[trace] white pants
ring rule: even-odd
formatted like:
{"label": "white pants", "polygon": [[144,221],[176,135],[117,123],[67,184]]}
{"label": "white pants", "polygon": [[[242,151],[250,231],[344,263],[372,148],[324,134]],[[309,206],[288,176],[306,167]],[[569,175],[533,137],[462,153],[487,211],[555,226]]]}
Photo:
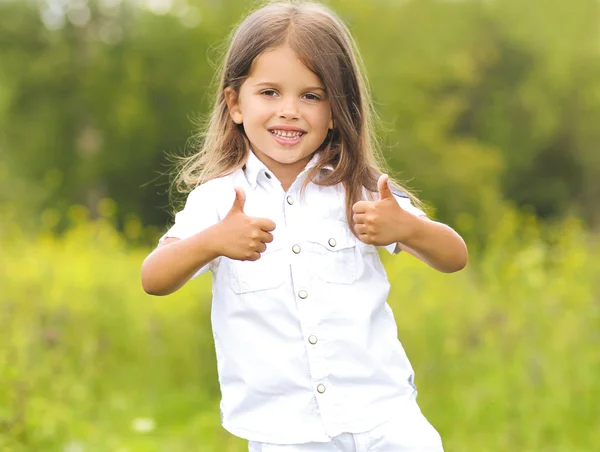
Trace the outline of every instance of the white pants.
{"label": "white pants", "polygon": [[374,428],[370,431],[362,433],[344,433],[333,438],[329,443],[309,443],[294,445],[280,445],[249,441],[249,452],[443,452],[442,440],[439,434],[423,415],[414,398],[408,401],[406,408],[387,422]]}

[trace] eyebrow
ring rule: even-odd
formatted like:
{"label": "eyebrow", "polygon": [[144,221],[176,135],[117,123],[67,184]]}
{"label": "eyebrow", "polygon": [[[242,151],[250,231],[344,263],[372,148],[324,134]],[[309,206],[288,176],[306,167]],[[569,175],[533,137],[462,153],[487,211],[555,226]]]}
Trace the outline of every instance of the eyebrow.
{"label": "eyebrow", "polygon": [[[269,86],[279,88],[281,87],[278,83],[274,82],[260,82],[252,86],[255,86],[253,87],[265,86]],[[309,87],[305,88],[305,90],[310,91],[319,90],[325,92],[326,92],[326,89],[322,87],[318,86],[313,86],[315,87]]]}

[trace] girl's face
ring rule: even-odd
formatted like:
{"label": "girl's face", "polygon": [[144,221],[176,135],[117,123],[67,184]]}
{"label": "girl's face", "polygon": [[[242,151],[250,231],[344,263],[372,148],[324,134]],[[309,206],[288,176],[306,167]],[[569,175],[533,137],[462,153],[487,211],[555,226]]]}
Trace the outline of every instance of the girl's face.
{"label": "girl's face", "polygon": [[302,171],[314,153],[324,141],[332,124],[330,102],[324,86],[319,77],[304,65],[289,46],[284,45],[268,51],[255,59],[248,77],[242,84],[238,95],[229,87],[225,93],[231,117],[238,124],[243,124],[244,130],[256,155],[281,181],[292,179],[289,183]]}

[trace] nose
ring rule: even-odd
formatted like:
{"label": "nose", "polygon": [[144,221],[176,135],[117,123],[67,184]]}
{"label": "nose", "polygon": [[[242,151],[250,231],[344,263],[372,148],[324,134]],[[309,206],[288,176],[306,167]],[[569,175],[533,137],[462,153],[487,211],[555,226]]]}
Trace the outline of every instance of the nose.
{"label": "nose", "polygon": [[282,99],[278,116],[281,118],[291,119],[295,119],[299,118],[299,112],[297,104],[295,99],[291,98]]}

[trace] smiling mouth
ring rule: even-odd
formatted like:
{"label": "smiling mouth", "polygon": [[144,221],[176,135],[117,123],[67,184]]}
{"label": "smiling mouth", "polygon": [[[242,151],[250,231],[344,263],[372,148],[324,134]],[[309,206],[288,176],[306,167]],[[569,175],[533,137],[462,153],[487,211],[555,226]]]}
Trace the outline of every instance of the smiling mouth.
{"label": "smiling mouth", "polygon": [[292,141],[296,140],[306,134],[306,132],[296,131],[287,131],[275,129],[269,131],[271,134],[281,139],[286,140]]}

